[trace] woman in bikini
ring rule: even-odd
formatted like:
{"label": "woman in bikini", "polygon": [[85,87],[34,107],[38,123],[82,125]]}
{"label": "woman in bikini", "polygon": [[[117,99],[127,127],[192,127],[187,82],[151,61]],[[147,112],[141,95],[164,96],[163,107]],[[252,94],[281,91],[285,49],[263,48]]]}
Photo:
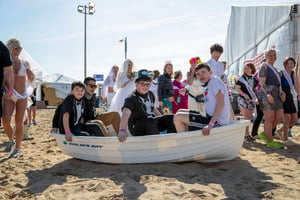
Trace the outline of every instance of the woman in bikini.
{"label": "woman in bikini", "polygon": [[[12,99],[4,99],[3,106],[3,127],[8,137],[9,141],[5,149],[6,152],[10,152],[15,145],[15,148],[9,157],[18,157],[21,155],[20,150],[21,146],[21,142],[23,138],[23,123],[25,111],[27,107],[27,99],[32,93],[32,89],[29,85],[34,79],[34,75],[30,68],[29,63],[19,58],[22,49],[19,39],[12,38],[7,42],[7,46],[10,52],[13,63],[14,79],[14,89],[7,92],[12,93]],[[11,125],[11,119],[15,109],[15,134]],[[3,85],[4,89],[6,88],[6,84],[4,81]],[[16,139],[14,141],[14,134]]]}

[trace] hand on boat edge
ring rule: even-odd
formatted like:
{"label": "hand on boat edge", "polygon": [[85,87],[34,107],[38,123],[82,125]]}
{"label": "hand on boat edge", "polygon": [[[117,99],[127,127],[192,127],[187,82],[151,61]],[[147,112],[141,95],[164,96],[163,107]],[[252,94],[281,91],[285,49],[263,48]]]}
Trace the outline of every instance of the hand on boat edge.
{"label": "hand on boat edge", "polygon": [[126,141],[127,136],[127,132],[123,131],[120,131],[118,135],[119,141],[122,142]]}
{"label": "hand on boat edge", "polygon": [[71,133],[65,133],[65,139],[70,142],[72,141],[73,134]]}
{"label": "hand on boat edge", "polygon": [[210,134],[210,129],[211,131],[212,127],[208,125],[206,126],[202,129],[202,135],[207,136]]}

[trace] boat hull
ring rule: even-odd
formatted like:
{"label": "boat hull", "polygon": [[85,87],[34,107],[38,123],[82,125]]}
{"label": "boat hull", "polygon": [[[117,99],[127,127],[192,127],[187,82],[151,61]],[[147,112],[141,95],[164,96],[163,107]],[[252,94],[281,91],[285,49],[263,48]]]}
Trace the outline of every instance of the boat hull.
{"label": "boat hull", "polygon": [[73,137],[73,141],[69,142],[65,140],[65,135],[62,134],[52,133],[52,135],[56,140],[59,147],[62,151],[65,154],[75,158],[97,162],[105,163],[124,164],[147,163],[170,162],[183,162],[187,161],[210,162],[219,162],[234,159],[239,153],[243,143],[244,138],[245,128],[250,125],[249,121],[242,120],[240,121],[234,121],[228,125],[212,129],[209,136],[203,136],[201,130],[195,131],[178,133],[133,137],[128,137],[126,141],[122,143],[118,141],[118,137],[89,137],[77,136]]}

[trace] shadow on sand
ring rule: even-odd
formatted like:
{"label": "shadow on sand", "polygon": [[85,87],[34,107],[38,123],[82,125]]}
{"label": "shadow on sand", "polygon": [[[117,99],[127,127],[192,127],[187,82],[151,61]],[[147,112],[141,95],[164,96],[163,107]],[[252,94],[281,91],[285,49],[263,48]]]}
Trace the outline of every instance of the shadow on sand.
{"label": "shadow on sand", "polygon": [[294,152],[298,152],[300,148],[300,145],[296,143],[292,142],[290,145],[286,146],[283,148],[275,149],[277,148],[271,148],[266,146],[263,141],[257,142],[256,141],[252,143],[250,142],[244,142],[243,147],[244,148],[251,151],[261,151],[267,153],[265,154],[270,154],[277,153],[287,158],[291,158],[295,160],[297,160],[297,156]]}
{"label": "shadow on sand", "polygon": [[[40,170],[27,171],[26,175],[28,178],[27,191],[33,195],[43,192],[52,185],[60,185],[67,184],[74,177],[84,190],[89,191],[91,187],[96,188],[83,182],[87,179],[91,180],[95,179],[97,184],[105,184],[105,178],[109,179],[116,185],[120,186],[121,190],[117,192],[113,198],[117,198],[127,197],[127,199],[138,199],[144,193],[149,190],[146,184],[152,181],[157,181],[158,184],[163,184],[162,188],[167,188],[172,181],[163,182],[166,179],[174,179],[183,184],[196,184],[193,188],[188,191],[190,195],[200,199],[203,197],[216,197],[213,191],[211,192],[203,190],[203,187],[198,187],[197,184],[205,186],[212,184],[219,184],[223,189],[227,199],[260,199],[264,196],[263,192],[279,187],[279,186],[271,182],[271,177],[251,166],[247,160],[236,158],[235,160],[213,164],[203,164],[195,162],[179,163],[144,164],[126,165],[118,165],[102,164],[74,159],[68,159],[51,167]],[[183,194],[178,193],[178,199]],[[171,192],[176,193],[174,189]]]}

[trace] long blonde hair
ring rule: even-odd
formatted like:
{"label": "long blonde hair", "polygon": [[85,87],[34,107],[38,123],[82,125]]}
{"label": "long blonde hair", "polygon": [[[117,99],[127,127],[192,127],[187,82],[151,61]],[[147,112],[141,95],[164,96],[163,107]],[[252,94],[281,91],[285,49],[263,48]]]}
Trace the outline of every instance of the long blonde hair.
{"label": "long blonde hair", "polygon": [[20,40],[16,38],[13,38],[9,39],[6,43],[7,47],[10,48],[11,48],[13,44],[18,43],[20,44]]}

